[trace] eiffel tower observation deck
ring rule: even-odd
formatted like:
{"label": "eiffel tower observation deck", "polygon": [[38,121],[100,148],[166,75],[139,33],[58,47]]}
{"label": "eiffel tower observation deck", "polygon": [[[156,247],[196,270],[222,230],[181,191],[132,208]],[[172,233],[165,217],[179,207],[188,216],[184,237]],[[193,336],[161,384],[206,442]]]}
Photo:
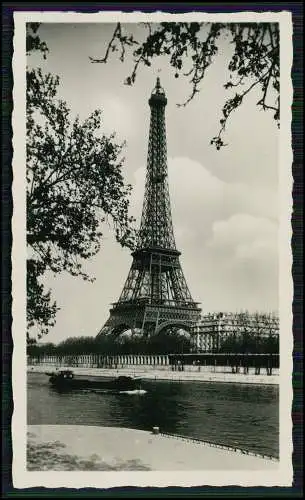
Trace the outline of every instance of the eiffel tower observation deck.
{"label": "eiffel tower observation deck", "polygon": [[182,270],[179,258],[181,254],[176,247],[173,228],[168,183],[167,152],[165,118],[165,109],[167,102],[164,90],[160,84],[159,77],[148,102],[151,110],[145,192],[140,228],[138,235],[136,248],[132,255],[133,259],[129,273],[118,301],[112,305],[108,319],[98,335],[110,334],[119,335],[126,330],[141,330],[143,335],[149,335],[158,334],[161,330],[173,327],[189,330],[199,319],[201,310],[198,303],[193,301]]}

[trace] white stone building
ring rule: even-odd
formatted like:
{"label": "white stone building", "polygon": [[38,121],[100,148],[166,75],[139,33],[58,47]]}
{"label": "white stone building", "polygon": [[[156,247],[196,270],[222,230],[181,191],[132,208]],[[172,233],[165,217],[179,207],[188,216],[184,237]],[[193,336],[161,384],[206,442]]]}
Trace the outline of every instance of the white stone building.
{"label": "white stone building", "polygon": [[217,312],[203,315],[200,320],[193,329],[193,334],[196,340],[196,348],[203,352],[217,352],[223,343],[228,337],[233,336],[239,337],[245,333],[257,337],[266,337],[279,335],[279,319],[277,314],[273,313],[256,313],[252,314],[245,312],[231,313]]}

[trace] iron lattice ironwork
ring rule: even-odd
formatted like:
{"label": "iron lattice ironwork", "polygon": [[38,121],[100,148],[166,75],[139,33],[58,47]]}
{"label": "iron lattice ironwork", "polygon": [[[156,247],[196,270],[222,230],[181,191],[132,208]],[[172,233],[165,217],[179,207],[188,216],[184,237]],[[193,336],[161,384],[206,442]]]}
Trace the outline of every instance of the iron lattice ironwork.
{"label": "iron lattice ironwork", "polygon": [[180,253],[176,247],[173,229],[168,182],[166,132],[165,123],[165,110],[167,99],[158,77],[157,82],[149,100],[151,112],[146,180],[144,200],[140,227],[135,250],[132,254],[133,260],[130,270],[118,302],[114,303],[110,311],[110,316],[98,335],[110,333],[119,334],[128,329],[140,329],[144,335],[149,335],[160,332],[163,328],[177,326],[188,329],[199,320],[201,310],[190,294],[179,260]]}

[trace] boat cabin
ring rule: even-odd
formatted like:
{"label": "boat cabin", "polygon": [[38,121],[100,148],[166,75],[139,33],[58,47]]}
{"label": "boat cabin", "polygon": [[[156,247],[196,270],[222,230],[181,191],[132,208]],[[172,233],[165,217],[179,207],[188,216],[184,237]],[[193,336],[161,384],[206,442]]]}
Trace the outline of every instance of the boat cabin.
{"label": "boat cabin", "polygon": [[60,377],[66,379],[70,379],[74,378],[74,374],[72,370],[60,370],[52,374],[53,376]]}

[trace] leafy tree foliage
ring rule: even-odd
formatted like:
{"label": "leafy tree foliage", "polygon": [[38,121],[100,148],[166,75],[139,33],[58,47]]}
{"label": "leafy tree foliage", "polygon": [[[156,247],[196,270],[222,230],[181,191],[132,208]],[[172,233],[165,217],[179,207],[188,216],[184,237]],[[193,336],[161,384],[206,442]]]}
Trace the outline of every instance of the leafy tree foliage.
{"label": "leafy tree foliage", "polygon": [[94,337],[80,336],[82,337],[71,337],[63,341],[56,346],[56,351],[58,355],[83,355],[96,353],[96,343]]}
{"label": "leafy tree foliage", "polygon": [[[105,222],[114,230],[117,240],[123,245],[132,246],[132,236],[130,225],[133,219],[128,216],[129,196],[131,186],[125,185],[122,173],[123,161],[122,154],[123,144],[116,144],[115,135],[105,136],[102,131],[102,119],[100,111],[95,111],[81,123],[79,117],[71,119],[71,113],[66,103],[58,98],[59,77],[43,73],[40,68],[27,69],[26,133],[27,229],[28,260],[27,265],[27,290],[28,294],[27,311],[28,330],[36,328],[40,336],[47,333],[54,324],[58,307],[52,300],[50,290],[45,290],[42,278],[47,271],[57,274],[65,271],[74,276],[80,276],[86,280],[93,280],[83,269],[83,262],[99,252],[102,235],[101,227]],[[47,47],[33,34],[33,25],[27,37],[28,50],[42,50],[45,56]]]}
{"label": "leafy tree foliage", "polygon": [[163,330],[157,335],[150,337],[149,342],[149,348],[150,354],[176,354],[189,353],[192,348],[192,342],[190,337],[179,333],[176,329],[171,329],[167,330]]}
{"label": "leafy tree foliage", "polygon": [[106,335],[97,339],[97,343],[101,346],[101,348],[104,353],[115,354],[165,354],[187,353],[191,351],[192,345],[191,338],[180,333],[175,329],[167,329],[162,331],[158,334],[147,337],[135,334],[130,336],[123,335],[119,336]]}
{"label": "leafy tree foliage", "polygon": [[279,353],[279,336],[273,335],[271,334],[267,336],[269,337],[265,337],[262,342],[262,345],[261,352],[273,354]]}
{"label": "leafy tree foliage", "polygon": [[158,24],[144,23],[143,27],[147,30],[144,36],[144,41],[135,39],[128,25],[117,24],[108,45],[104,56],[98,59],[90,57],[92,63],[107,63],[112,52],[119,52],[121,62],[125,60],[128,50],[131,49],[134,63],[132,72],[126,79],[125,84],[132,85],[135,81],[140,65],[151,66],[152,60],[158,56],[168,56],[169,62],[175,73],[175,77],[183,76],[189,78],[191,87],[190,95],[183,105],[191,101],[199,91],[208,69],[213,63],[219,51],[219,45],[225,36],[229,40],[233,50],[232,56],[228,63],[229,80],[224,83],[224,87],[229,90],[230,94],[222,109],[222,116],[218,133],[211,141],[218,150],[225,145],[223,137],[230,114],[243,103],[244,99],[255,87],[260,89],[261,95],[257,105],[264,110],[271,110],[274,114],[274,118],[278,125],[280,116],[279,85],[280,72],[279,67],[279,25],[275,23],[194,23],[162,23]]}
{"label": "leafy tree foliage", "polygon": [[[219,350],[222,353],[232,354],[231,360],[232,372],[239,372],[242,363],[248,372],[247,366],[249,367],[246,356],[241,364],[240,356],[234,356],[234,354],[242,354],[240,355],[254,354],[267,355],[267,360],[270,355],[279,355],[279,335],[270,334],[266,337],[251,337],[249,334],[245,333],[239,336],[233,334],[227,337],[227,338],[222,344]],[[264,356],[265,359],[258,358],[255,363],[256,369],[255,373],[259,374],[261,369],[266,362],[266,356]],[[270,375],[272,374],[272,366],[271,364],[266,372]]]}
{"label": "leafy tree foliage", "polygon": [[98,338],[85,336],[77,337],[71,337],[56,345],[49,343],[38,345],[35,343],[28,344],[28,354],[32,356],[53,355],[66,355],[71,356],[75,355],[96,354],[106,355],[133,354],[178,354],[191,352],[192,344],[190,338],[180,334],[176,330],[161,332],[156,336],[144,337],[140,335],[122,336],[106,335]]}
{"label": "leafy tree foliage", "polygon": [[39,27],[41,23],[27,23],[26,28],[26,50],[27,54],[29,54],[34,51],[40,51],[42,54],[45,60],[49,51],[49,50],[46,43],[40,39],[38,32]]}
{"label": "leafy tree foliage", "polygon": [[37,342],[33,343],[33,339],[30,339],[28,343],[27,344],[27,355],[31,357],[37,357],[37,358],[50,355],[57,355],[57,347],[55,344],[51,343],[37,344]]}

